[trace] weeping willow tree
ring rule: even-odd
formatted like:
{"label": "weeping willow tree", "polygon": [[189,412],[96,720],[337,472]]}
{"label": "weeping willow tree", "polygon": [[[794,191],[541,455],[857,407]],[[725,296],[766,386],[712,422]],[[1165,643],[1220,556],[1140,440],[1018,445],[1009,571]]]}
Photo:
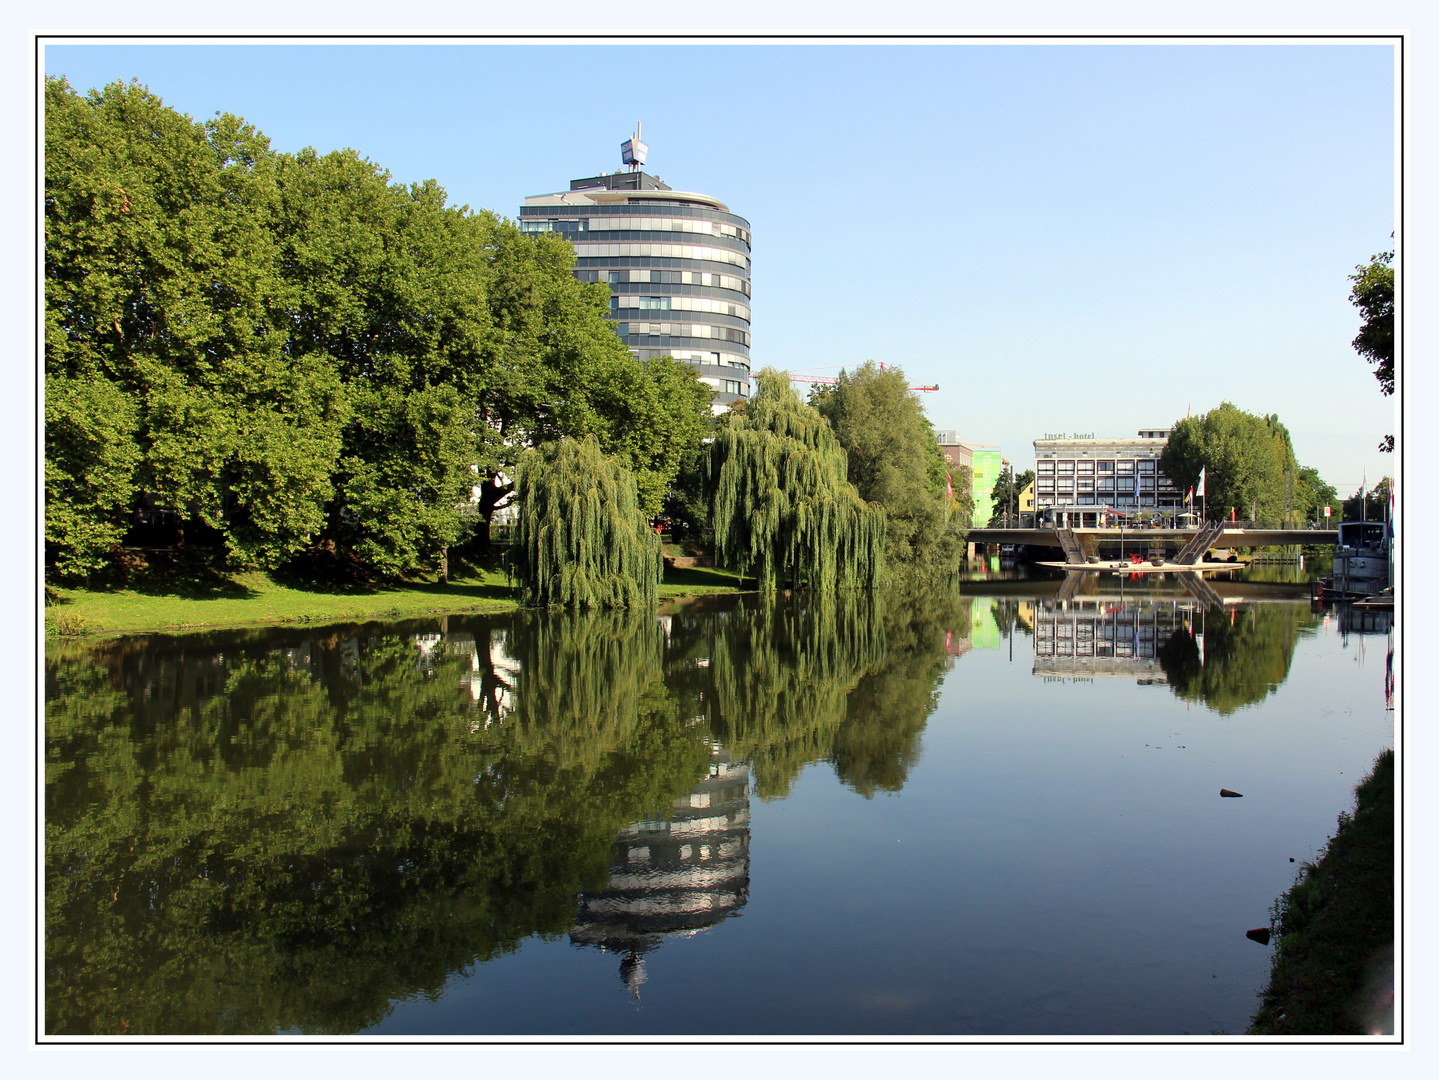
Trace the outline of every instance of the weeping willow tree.
{"label": "weeping willow tree", "polygon": [[710,450],[709,477],[717,553],[720,561],[757,577],[761,591],[772,592],[782,580],[828,594],[838,589],[873,588],[883,568],[886,520],[883,510],[865,503],[847,479],[847,457],[826,420],[814,409],[802,403],[784,374],[767,368],[758,374],[758,390],[745,409],[719,428]]}
{"label": "weeping willow tree", "polygon": [[626,607],[656,603],[661,572],[660,541],[639,509],[636,481],[628,470],[601,454],[597,441],[591,436],[582,441],[564,439],[527,453],[518,465],[515,483],[520,514],[510,566],[511,576],[520,583],[526,604],[570,608]]}

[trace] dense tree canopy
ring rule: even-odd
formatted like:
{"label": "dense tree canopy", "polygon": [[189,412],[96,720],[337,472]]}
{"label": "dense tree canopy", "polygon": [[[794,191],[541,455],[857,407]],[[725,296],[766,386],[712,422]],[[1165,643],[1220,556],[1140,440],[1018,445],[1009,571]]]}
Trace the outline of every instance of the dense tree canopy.
{"label": "dense tree canopy", "polygon": [[[1347,521],[1385,521],[1390,515],[1389,496],[1392,480],[1385,476],[1371,487],[1360,489],[1342,502],[1342,515],[1338,520]],[[1336,514],[1341,513],[1340,508],[1336,507]]]}
{"label": "dense tree canopy", "polygon": [[554,234],[528,235],[490,212],[451,206],[435,181],[405,185],[352,151],[276,153],[257,130],[232,115],[196,124],[134,82],[80,95],[56,77],[45,86],[46,553],[58,573],[81,576],[102,566],[139,511],[160,509],[179,519],[178,538],[223,543],[238,563],[270,567],[323,540],[349,548],[380,572],[398,574],[444,563],[444,553],[509,495],[514,467],[525,449],[564,437],[592,436],[634,473],[645,512],[656,513],[681,464],[708,432],[710,392],[686,366],[665,359],[643,366],[629,354],[607,317],[608,286],[575,281],[572,246]]}
{"label": "dense tree canopy", "polygon": [[1294,486],[1294,507],[1297,516],[1303,520],[1322,520],[1324,506],[1330,506],[1333,513],[1339,513],[1338,507],[1339,503],[1337,490],[1320,476],[1316,468],[1301,466],[1297,471]]}
{"label": "dense tree canopy", "polygon": [[1363,324],[1351,345],[1373,366],[1383,394],[1390,396],[1394,391],[1394,273],[1392,262],[1394,254],[1392,250],[1374,256],[1367,265],[1360,265],[1349,279],[1354,283],[1349,298],[1363,316]]}
{"label": "dense tree canopy", "polygon": [[1205,474],[1205,515],[1211,520],[1227,519],[1233,512],[1246,519],[1255,513],[1260,520],[1277,521],[1286,515],[1305,517],[1295,496],[1298,471],[1288,432],[1277,416],[1254,416],[1227,402],[1203,415],[1178,421],[1159,460],[1162,471],[1182,490],[1196,486],[1202,469]]}
{"label": "dense tree canopy", "polygon": [[[1374,255],[1369,264],[1356,267],[1357,272],[1349,278],[1353,283],[1349,300],[1360,310],[1364,321],[1352,344],[1356,351],[1375,367],[1374,373],[1384,395],[1394,393],[1394,273],[1392,262],[1395,252],[1391,251]],[[1395,448],[1393,434],[1385,436],[1379,445],[1380,450],[1390,452]]]}
{"label": "dense tree canopy", "polygon": [[766,367],[758,375],[758,389],[744,410],[729,413],[710,447],[709,476],[717,557],[758,578],[761,591],[770,592],[788,582],[829,594],[838,588],[874,587],[883,571],[886,520],[883,509],[866,504],[846,478],[847,456],[824,417],[800,401],[785,374]]}
{"label": "dense tree canopy", "polygon": [[871,360],[852,372],[842,371],[835,385],[815,388],[810,404],[828,421],[847,457],[849,479],[863,500],[884,510],[887,519],[885,557],[890,570],[947,573],[957,566],[964,535],[960,520],[948,511],[946,487],[946,463],[920,401],[901,368],[882,369]]}

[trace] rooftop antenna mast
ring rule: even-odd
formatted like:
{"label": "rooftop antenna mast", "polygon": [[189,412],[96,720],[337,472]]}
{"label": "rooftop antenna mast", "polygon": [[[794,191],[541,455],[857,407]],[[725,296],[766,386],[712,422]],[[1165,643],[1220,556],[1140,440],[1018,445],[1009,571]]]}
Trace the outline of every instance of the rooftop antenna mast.
{"label": "rooftop antenna mast", "polygon": [[641,171],[646,161],[648,146],[641,141],[642,123],[637,121],[635,132],[630,139],[621,144],[622,162],[627,166],[630,172]]}

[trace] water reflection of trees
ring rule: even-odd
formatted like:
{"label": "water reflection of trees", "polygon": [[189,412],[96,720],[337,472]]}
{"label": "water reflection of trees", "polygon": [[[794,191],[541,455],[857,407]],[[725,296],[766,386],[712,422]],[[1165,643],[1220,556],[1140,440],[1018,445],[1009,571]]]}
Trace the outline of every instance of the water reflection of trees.
{"label": "water reflection of trees", "polygon": [[734,758],[753,761],[756,793],[763,798],[784,797],[804,766],[828,761],[842,782],[867,797],[880,790],[898,791],[917,755],[917,737],[935,704],[939,683],[947,661],[946,636],[969,636],[969,602],[949,590],[928,593],[891,593],[879,600],[843,595],[824,602],[805,598],[776,603],[707,608],[701,604],[672,618],[671,639],[672,685],[684,685],[714,735]]}
{"label": "water reflection of trees", "polygon": [[1184,700],[1199,702],[1223,715],[1262,701],[1279,687],[1288,676],[1298,638],[1313,631],[1319,620],[1307,603],[1253,603],[1240,608],[1206,612],[1189,631],[1181,630],[1171,635],[1159,653],[1160,663],[1173,693]]}
{"label": "water reflection of trees", "polygon": [[53,1033],[355,1032],[380,1021],[396,998],[438,994],[453,972],[514,950],[527,935],[563,935],[575,929],[576,897],[607,888],[616,838],[629,827],[694,795],[718,741],[736,763],[753,758],[762,795],[781,795],[809,762],[829,762],[842,782],[866,796],[903,786],[946,664],[946,633],[968,634],[969,611],[957,597],[895,598],[881,606],[855,597],[828,604],[712,605],[668,617],[524,613],[505,619],[448,619],[448,625],[226,634],[60,647],[47,653],[46,924],[46,1028]]}
{"label": "water reflection of trees", "polygon": [[[53,657],[47,669],[47,1030],[57,1033],[351,1032],[379,1021],[394,997],[437,993],[451,971],[513,949],[528,934],[564,934],[573,923],[575,894],[604,884],[615,833],[645,807],[668,804],[705,773],[710,749],[661,682],[660,641],[653,620],[573,616],[510,629],[511,650],[480,658],[496,642],[487,623],[438,643],[387,634],[298,639],[278,650],[238,637],[183,640],[165,652],[117,646]],[[470,687],[516,654],[510,708],[497,722]],[[357,677],[319,681],[314,670],[338,671],[348,662]]]}

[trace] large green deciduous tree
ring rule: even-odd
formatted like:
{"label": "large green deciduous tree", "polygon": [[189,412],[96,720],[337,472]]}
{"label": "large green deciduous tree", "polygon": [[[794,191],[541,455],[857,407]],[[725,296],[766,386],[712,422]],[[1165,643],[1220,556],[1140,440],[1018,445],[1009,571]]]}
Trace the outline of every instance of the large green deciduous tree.
{"label": "large green deciduous tree", "polygon": [[603,453],[616,456],[634,475],[644,513],[657,514],[685,456],[708,434],[710,393],[693,370],[667,357],[641,364],[618,337],[608,316],[609,287],[602,283],[579,283],[573,276],[574,248],[558,234],[523,235],[513,223],[490,219],[487,243],[491,268],[490,307],[497,333],[494,357],[481,398],[486,450],[480,469],[479,513],[484,530],[493,512],[511,494],[513,468],[524,450],[559,438],[595,436]]}
{"label": "large green deciduous tree", "polygon": [[1187,417],[1176,424],[1160,457],[1160,468],[1182,491],[1196,485],[1202,469],[1205,473],[1205,514],[1211,520],[1222,520],[1234,513],[1247,519],[1254,512],[1260,520],[1277,521],[1284,515],[1286,498],[1286,473],[1298,475],[1288,432],[1275,416],[1254,416],[1226,402],[1200,417]]}
{"label": "large green deciduous tree", "polygon": [[[133,475],[135,491],[221,533],[241,561],[272,564],[307,544],[322,524],[345,411],[335,380],[286,348],[286,331],[273,319],[281,294],[278,254],[269,227],[276,210],[274,156],[263,136],[231,115],[196,124],[139,86],[116,83],[81,98],[61,79],[47,79],[45,90],[45,250],[47,407],[84,380],[105,380],[124,401],[119,413],[133,419],[132,438],[140,453]],[[69,530],[51,555],[73,569],[96,563],[101,532]],[[84,503],[74,487],[49,491],[47,517],[76,519]],[[55,453],[74,455],[61,432],[51,443]]]}
{"label": "large green deciduous tree", "polygon": [[[1369,264],[1356,267],[1357,272],[1350,276],[1352,287],[1349,300],[1361,311],[1364,321],[1352,344],[1356,351],[1375,367],[1374,373],[1384,395],[1391,395],[1394,391],[1394,273],[1392,262],[1394,254],[1393,250],[1374,255]],[[1395,437],[1388,435],[1378,447],[1384,451],[1393,451]]]}
{"label": "large green deciduous tree", "polygon": [[964,535],[960,519],[947,512],[946,463],[918,397],[900,368],[882,369],[871,360],[852,373],[842,371],[835,385],[813,390],[810,403],[828,421],[847,457],[847,477],[863,500],[884,510],[887,519],[885,558],[890,569],[946,574],[957,567]]}
{"label": "large green deciduous tree", "polygon": [[640,509],[633,475],[613,459],[604,457],[594,436],[581,440],[564,439],[527,453],[517,467],[516,487],[520,510],[511,566],[527,604],[573,608],[625,607],[656,602],[661,571],[661,543]]}
{"label": "large green deciduous tree", "polygon": [[722,562],[757,576],[761,591],[770,592],[786,581],[827,594],[841,588],[873,588],[883,571],[886,524],[884,509],[866,504],[846,477],[849,458],[824,417],[801,402],[783,373],[766,367],[757,374],[758,389],[743,412],[731,412],[717,430],[711,449],[708,472],[717,555]]}
{"label": "large green deciduous tree", "polygon": [[1393,250],[1375,255],[1368,264],[1358,266],[1350,279],[1353,284],[1350,295],[1350,302],[1359,309],[1363,317],[1363,323],[1352,344],[1356,351],[1375,367],[1374,373],[1384,395],[1391,395],[1394,390],[1394,289]]}
{"label": "large green deciduous tree", "polygon": [[1389,515],[1389,498],[1392,481],[1390,477],[1384,477],[1369,488],[1362,487],[1342,502],[1342,516],[1340,520],[1347,521],[1385,521]]}
{"label": "large green deciduous tree", "polygon": [[62,576],[85,576],[101,568],[127,529],[127,515],[134,490],[134,477],[141,455],[134,439],[136,403],[114,384],[103,378],[73,378],[58,374],[47,381],[45,424],[45,540],[49,554]]}
{"label": "large green deciduous tree", "polygon": [[[124,535],[124,513],[141,505],[165,507],[180,516],[182,539],[223,540],[239,563],[271,567],[320,540],[349,548],[382,573],[400,574],[445,564],[445,552],[510,494],[513,470],[525,450],[560,438],[591,436],[635,473],[642,509],[656,514],[681,465],[708,432],[710,394],[690,369],[668,360],[641,365],[613,332],[606,286],[575,281],[573,247],[556,235],[531,236],[490,212],[451,206],[435,181],[404,185],[353,151],[275,153],[261,134],[231,115],[198,125],[138,85],[115,84],[81,98],[60,78],[46,81],[46,288],[47,466],[47,553],[55,568],[71,574],[96,569]],[[130,445],[97,457],[96,444],[117,439]]]}
{"label": "large green deciduous tree", "polygon": [[1322,478],[1316,468],[1301,466],[1297,471],[1294,483],[1294,509],[1297,518],[1307,521],[1323,519],[1323,507],[1330,506],[1334,514],[1339,512],[1339,502],[1337,490]]}

